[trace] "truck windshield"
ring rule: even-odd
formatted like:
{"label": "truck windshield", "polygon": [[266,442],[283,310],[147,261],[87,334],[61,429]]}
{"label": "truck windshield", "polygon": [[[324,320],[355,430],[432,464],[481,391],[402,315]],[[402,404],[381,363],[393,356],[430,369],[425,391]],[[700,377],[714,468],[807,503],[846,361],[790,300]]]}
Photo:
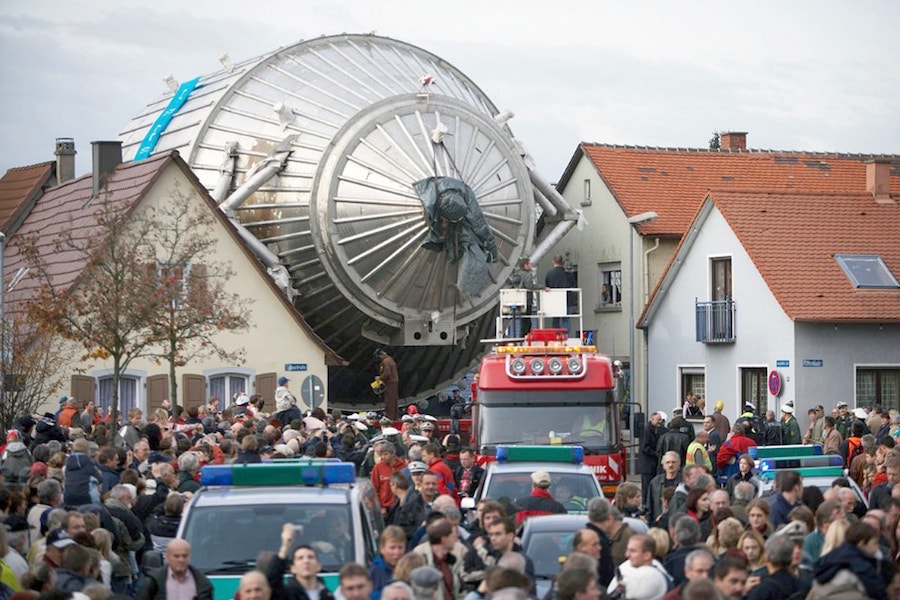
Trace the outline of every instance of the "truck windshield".
{"label": "truck windshield", "polygon": [[191,544],[191,564],[207,574],[241,573],[254,568],[260,551],[271,551],[279,546],[283,524],[288,522],[303,528],[295,533],[295,542],[309,545],[316,549],[323,572],[337,572],[345,562],[354,560],[353,529],[350,525],[350,512],[348,505],[283,504],[194,507],[182,536]]}
{"label": "truck windshield", "polygon": [[[601,450],[619,443],[616,414],[611,392],[590,390],[567,391],[563,394],[556,390],[529,390],[525,391],[493,390],[480,390],[478,399],[479,411],[477,439],[481,448],[504,444],[570,444],[584,446],[586,450]],[[565,403],[559,401],[564,395]]]}

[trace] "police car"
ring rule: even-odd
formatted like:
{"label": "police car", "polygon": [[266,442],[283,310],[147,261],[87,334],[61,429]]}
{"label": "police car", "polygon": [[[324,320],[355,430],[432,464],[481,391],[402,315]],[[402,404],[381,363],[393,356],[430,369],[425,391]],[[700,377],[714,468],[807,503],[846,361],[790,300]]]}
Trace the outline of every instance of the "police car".
{"label": "police car", "polygon": [[506,498],[513,502],[530,495],[532,488],[531,473],[544,470],[550,474],[552,481],[549,491],[570,512],[586,513],[588,502],[593,498],[603,496],[599,483],[591,468],[583,464],[585,450],[580,446],[531,446],[519,445],[507,446],[501,445],[496,448],[495,460],[485,464],[486,472],[472,498],[462,498],[461,505],[463,509],[470,510],[483,498],[498,500]]}
{"label": "police car", "polygon": [[293,523],[298,529],[297,541],[316,548],[321,566],[321,575],[329,589],[337,589],[339,570],[348,560],[370,565],[377,554],[377,539],[384,527],[380,506],[373,487],[368,480],[355,478],[355,465],[334,460],[300,459],[261,464],[205,466],[201,472],[201,486],[185,509],[177,535],[191,543],[191,564],[206,574],[213,583],[215,600],[228,600],[234,597],[241,575],[254,568],[260,552],[277,552],[281,542],[281,531],[284,523]]}
{"label": "police car", "polygon": [[798,472],[802,477],[804,487],[815,486],[824,492],[831,487],[835,479],[847,478],[850,487],[857,497],[857,502],[868,508],[868,502],[865,494],[853,479],[848,477],[842,456],[832,454],[823,454],[823,446],[816,444],[810,445],[792,445],[753,447],[747,451],[753,459],[754,457],[760,483],[759,497],[767,497],[776,493],[776,478],[779,471],[792,470]]}

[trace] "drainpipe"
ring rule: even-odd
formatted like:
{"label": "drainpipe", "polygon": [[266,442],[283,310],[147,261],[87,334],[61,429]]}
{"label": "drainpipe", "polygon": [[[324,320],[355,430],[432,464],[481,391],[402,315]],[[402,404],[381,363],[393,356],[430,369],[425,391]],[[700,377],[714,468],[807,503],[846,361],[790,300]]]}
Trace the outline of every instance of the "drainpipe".
{"label": "drainpipe", "polygon": [[644,284],[643,297],[643,306],[645,307],[649,297],[649,287],[650,283],[649,268],[649,255],[658,249],[660,245],[660,241],[659,238],[655,238],[655,242],[653,246],[644,252],[643,261]]}

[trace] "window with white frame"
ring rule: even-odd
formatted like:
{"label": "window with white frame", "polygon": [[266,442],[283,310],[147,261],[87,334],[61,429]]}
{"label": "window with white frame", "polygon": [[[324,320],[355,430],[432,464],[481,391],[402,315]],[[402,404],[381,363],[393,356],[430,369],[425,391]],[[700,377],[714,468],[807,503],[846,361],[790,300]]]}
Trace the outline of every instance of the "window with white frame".
{"label": "window with white frame", "polygon": [[604,308],[621,308],[622,292],[622,274],[620,261],[612,263],[599,263],[600,273],[599,307]]}
{"label": "window with white frame", "polygon": [[210,396],[214,396],[220,399],[220,406],[228,406],[237,395],[241,392],[248,392],[249,388],[249,376],[236,373],[221,373],[214,376],[209,376],[209,384]]}
{"label": "window with white frame", "polygon": [[[118,412],[122,414],[127,414],[130,409],[139,407],[139,399],[138,395],[139,385],[139,380],[137,377],[122,375],[119,380],[118,399]],[[98,391],[99,395],[98,402],[105,415],[112,402],[113,392],[113,378],[111,375],[98,378]]]}
{"label": "window with white frame", "polygon": [[856,394],[857,406],[869,408],[874,404],[880,404],[884,410],[900,409],[900,366],[896,367],[858,367],[856,371]]}
{"label": "window with white frame", "polygon": [[681,379],[681,394],[680,398],[684,398],[689,393],[693,393],[694,396],[701,398],[706,398],[705,381],[705,368],[701,366],[700,367],[693,366],[689,367],[680,367]]}
{"label": "window with white frame", "polygon": [[583,197],[581,203],[582,206],[587,206],[591,205],[592,201],[591,196],[591,179],[584,179],[583,184]]}

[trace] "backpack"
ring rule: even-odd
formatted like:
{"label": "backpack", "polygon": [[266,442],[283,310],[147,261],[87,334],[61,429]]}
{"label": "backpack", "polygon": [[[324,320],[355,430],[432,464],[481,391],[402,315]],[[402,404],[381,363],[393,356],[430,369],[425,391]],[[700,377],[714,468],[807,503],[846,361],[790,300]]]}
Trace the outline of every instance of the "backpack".
{"label": "backpack", "polygon": [[845,464],[848,469],[851,464],[853,459],[863,453],[863,449],[861,441],[853,442],[852,438],[847,438],[847,458]]}

